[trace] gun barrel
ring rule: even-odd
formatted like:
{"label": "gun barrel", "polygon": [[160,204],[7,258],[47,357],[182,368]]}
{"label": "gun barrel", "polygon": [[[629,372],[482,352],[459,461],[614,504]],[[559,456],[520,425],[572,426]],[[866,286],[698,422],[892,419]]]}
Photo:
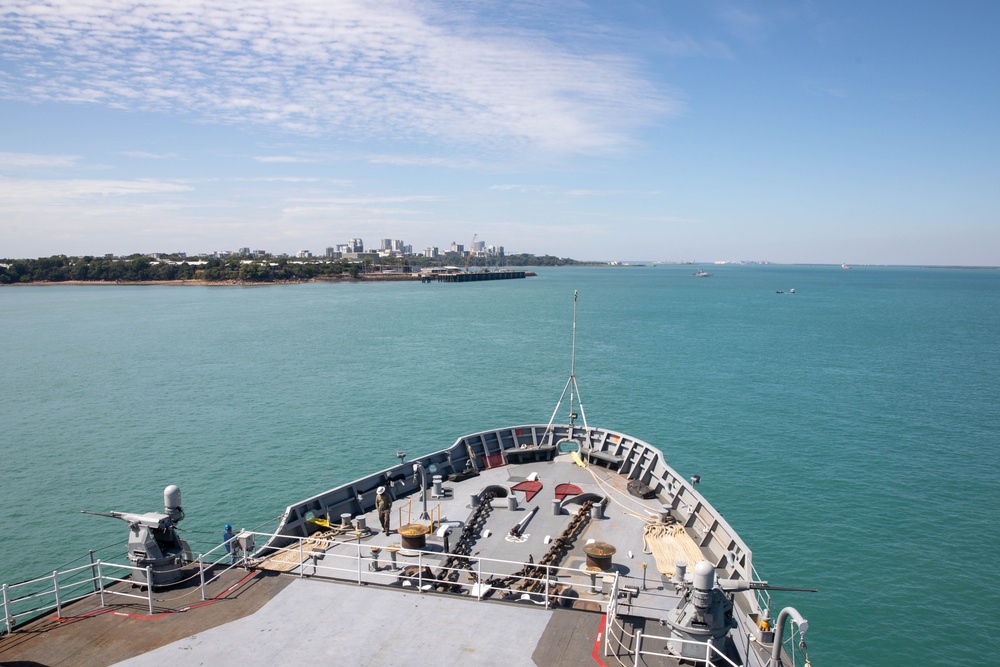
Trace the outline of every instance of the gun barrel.
{"label": "gun barrel", "polygon": [[732,592],[750,590],[786,591],[795,592],[818,592],[818,589],[811,588],[789,587],[772,585],[765,581],[750,581],[739,579],[723,579],[718,582],[724,590]]}
{"label": "gun barrel", "polygon": [[102,512],[87,510],[79,510],[83,513],[93,515],[109,517],[114,518],[121,518],[121,512]]}

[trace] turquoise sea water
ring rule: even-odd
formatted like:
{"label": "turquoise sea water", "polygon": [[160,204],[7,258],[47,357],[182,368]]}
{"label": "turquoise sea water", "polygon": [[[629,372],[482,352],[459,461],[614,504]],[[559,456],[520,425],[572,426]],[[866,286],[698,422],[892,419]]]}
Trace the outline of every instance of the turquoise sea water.
{"label": "turquoise sea water", "polygon": [[311,284],[261,287],[57,286],[0,288],[0,443],[0,581],[16,582],[55,569],[94,548],[124,541],[123,522],[80,514],[78,510],[160,511],[163,486],[179,484],[188,518],[182,523],[194,547],[217,543],[222,524],[267,528],[289,503],[393,462],[397,449],[419,454],[449,446],[458,435],[493,427],[547,421],[569,374],[573,289],[580,290],[577,367],[588,422],[626,432],[659,446],[678,472],[703,476],[700,488],[753,550],[756,567],[773,584],[819,588],[818,594],[785,594],[778,602],[795,605],[810,620],[809,651],[813,665],[978,665],[996,652],[1000,626],[1000,588],[992,560],[1000,550],[996,513],[1000,506],[1000,270],[747,266],[710,267],[712,278],[692,278],[692,267],[541,269],[535,279],[475,284]]}

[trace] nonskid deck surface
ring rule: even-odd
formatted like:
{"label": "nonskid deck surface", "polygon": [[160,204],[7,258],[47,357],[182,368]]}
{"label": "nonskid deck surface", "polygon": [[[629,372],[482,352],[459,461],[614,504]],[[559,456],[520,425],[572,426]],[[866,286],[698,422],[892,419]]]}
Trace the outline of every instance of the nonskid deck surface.
{"label": "nonskid deck surface", "polygon": [[[159,667],[163,665],[353,665],[380,666],[432,664],[465,666],[480,665],[502,665],[530,667],[567,667],[594,664],[591,655],[601,621],[600,615],[494,603],[474,603],[454,597],[303,579],[294,581],[258,613],[198,634],[121,663],[122,667]],[[562,644],[571,635],[573,645]]]}
{"label": "nonskid deck surface", "polygon": [[[154,613],[150,616],[148,604],[143,601],[108,595],[108,608],[100,608],[100,597],[92,596],[66,606],[61,620],[53,613],[20,627],[13,634],[0,636],[0,665],[44,665],[50,667],[103,667],[152,650],[178,640],[230,622],[256,612],[290,583],[291,579],[265,572],[251,573],[237,568],[224,573],[206,588],[210,603],[202,602],[197,582],[154,592]],[[127,585],[119,585],[115,587],[126,592],[145,594]],[[190,568],[196,577],[198,570]]]}
{"label": "nonskid deck surface", "polygon": [[[383,534],[374,511],[364,516],[373,533],[351,542],[317,548],[317,557],[298,561],[284,573],[230,571],[209,596],[217,595],[244,576],[248,581],[216,603],[152,619],[141,602],[90,616],[100,602],[92,597],[66,612],[81,619],[70,623],[43,620],[0,641],[0,662],[26,662],[45,665],[168,664],[348,664],[391,665],[432,660],[461,665],[495,664],[552,666],[599,664],[592,656],[603,625],[600,612],[608,599],[597,578],[587,576],[583,548],[591,539],[613,545],[616,550],[608,570],[618,573],[620,582],[639,592],[624,613],[658,620],[678,603],[675,590],[658,572],[654,554],[644,553],[643,527],[662,510],[656,499],[641,500],[628,494],[625,479],[603,468],[580,468],[566,455],[553,461],[501,466],[459,482],[445,482],[444,498],[428,498],[428,510],[452,529],[451,548],[474,510],[471,495],[499,486],[517,498],[517,508],[511,510],[505,497],[494,498],[485,526],[474,538],[471,560],[494,559],[511,562],[488,564],[492,572],[510,576],[530,560],[537,563],[550,547],[545,538],[558,538],[580,508],[569,495],[559,515],[552,510],[557,486],[571,484],[582,492],[610,498],[602,517],[589,519],[558,566],[567,568],[551,578],[565,585],[551,590],[566,597],[546,607],[538,595],[510,605],[497,600],[519,600],[515,587],[492,590],[479,602],[471,589],[473,570],[461,574],[462,594],[438,594],[428,585],[420,592],[417,580],[400,576],[404,567],[419,563],[435,574],[446,560],[442,537],[431,535],[421,556],[397,554],[397,570],[390,569],[386,547],[400,544],[399,521],[417,521],[424,505],[417,496],[394,502],[390,535]],[[538,509],[517,540],[507,535],[537,505]],[[525,491],[511,490],[530,476],[537,480],[529,501]],[[377,569],[368,569],[372,547],[381,548]]]}
{"label": "nonskid deck surface", "polygon": [[[601,518],[588,519],[566,555],[557,565],[563,568],[554,579],[572,588],[566,593],[579,600],[579,604],[565,606],[596,610],[606,598],[600,588],[600,573],[593,579],[585,572],[586,556],[583,550],[589,541],[604,542],[616,548],[609,571],[617,572],[623,584],[642,590],[637,602],[659,609],[658,617],[676,605],[677,595],[660,571],[654,553],[646,553],[643,532],[647,521],[655,521],[662,509],[657,499],[643,500],[629,494],[625,478],[600,467],[579,468],[569,456],[560,456],[554,461],[507,465],[483,471],[478,475],[459,482],[444,482],[444,498],[432,498],[428,489],[428,512],[436,520],[452,529],[447,539],[452,552],[464,526],[474,512],[471,496],[492,488],[506,488],[517,500],[517,509],[510,510],[508,497],[495,497],[485,523],[474,537],[470,558],[477,563],[483,559],[483,571],[511,575],[528,562],[538,563],[564,531],[581,507],[568,495],[558,516],[552,509],[557,490],[571,484],[580,490],[580,496],[592,495],[611,498]],[[396,569],[391,569],[387,547],[401,547],[400,523],[417,522],[424,505],[417,494],[394,502],[389,535],[383,533],[374,510],[363,517],[371,533],[351,541],[351,532],[328,538],[337,542],[331,546],[322,539],[315,539],[301,556],[306,563],[299,568],[299,553],[292,548],[279,568],[292,573],[387,585],[411,586],[418,583],[398,576],[401,569],[419,565],[436,575],[447,558],[443,537],[428,535],[426,545],[419,557],[404,549],[396,553]],[[541,488],[528,500],[528,491],[512,490],[530,477],[536,478]],[[508,533],[537,506],[537,510],[516,540]],[[693,542],[683,533],[672,540],[682,543],[678,551],[698,552]],[[477,570],[472,568],[458,578],[468,594]],[[376,548],[377,568],[357,566],[358,553],[368,560]]]}

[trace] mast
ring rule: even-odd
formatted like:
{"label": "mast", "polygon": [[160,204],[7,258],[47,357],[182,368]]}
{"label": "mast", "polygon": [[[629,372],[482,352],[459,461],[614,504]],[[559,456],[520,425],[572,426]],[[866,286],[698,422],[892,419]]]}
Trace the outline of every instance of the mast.
{"label": "mast", "polygon": [[585,429],[589,429],[586,418],[582,397],[579,390],[575,373],[575,358],[577,323],[577,307],[578,291],[574,289],[573,306],[572,345],[571,350],[571,372],[560,398],[543,435],[542,442],[548,434],[551,443],[554,433],[552,425],[567,391],[569,391],[569,424],[572,430],[576,416],[573,410],[574,397],[580,408],[580,415],[583,419]]}

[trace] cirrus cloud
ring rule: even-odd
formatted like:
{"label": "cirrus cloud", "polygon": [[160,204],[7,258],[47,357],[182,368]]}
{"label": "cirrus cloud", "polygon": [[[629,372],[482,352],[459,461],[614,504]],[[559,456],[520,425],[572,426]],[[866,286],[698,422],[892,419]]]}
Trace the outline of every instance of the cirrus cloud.
{"label": "cirrus cloud", "polygon": [[461,145],[531,148],[561,153],[600,153],[616,151],[629,144],[635,129],[661,115],[678,111],[680,104],[641,77],[639,64],[621,56],[604,54],[591,40],[550,40],[498,8],[490,29],[483,29],[482,15],[462,20],[463,3],[345,0],[333,3],[305,0],[220,2],[211,0],[152,0],[140,3],[117,0],[0,0],[0,54],[8,72],[0,81],[0,97],[25,101],[98,104],[121,109],[187,114],[200,121],[271,126],[292,134],[417,141],[436,140]]}

